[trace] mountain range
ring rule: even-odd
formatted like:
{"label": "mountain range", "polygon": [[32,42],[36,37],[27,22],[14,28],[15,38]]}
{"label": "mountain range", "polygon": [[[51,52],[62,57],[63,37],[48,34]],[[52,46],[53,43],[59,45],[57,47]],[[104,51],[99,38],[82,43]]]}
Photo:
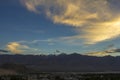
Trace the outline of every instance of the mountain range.
{"label": "mountain range", "polygon": [[72,54],[68,54],[70,55],[65,54],[55,55],[11,55],[3,54],[5,55],[0,55],[0,64],[1,68],[2,68],[6,69],[4,68],[10,69],[8,68],[13,69],[11,68],[15,69],[15,67],[20,69],[27,70],[26,68],[30,68],[28,70],[32,69],[38,71],[42,71],[42,72],[46,71],[50,71],[55,72],[53,71],[62,72],[60,71],[65,72],[69,72],[67,71],[74,72],[107,72],[118,71],[119,73],[120,69],[120,56],[115,57],[111,56],[99,57],[90,56],[82,55],[75,53]]}

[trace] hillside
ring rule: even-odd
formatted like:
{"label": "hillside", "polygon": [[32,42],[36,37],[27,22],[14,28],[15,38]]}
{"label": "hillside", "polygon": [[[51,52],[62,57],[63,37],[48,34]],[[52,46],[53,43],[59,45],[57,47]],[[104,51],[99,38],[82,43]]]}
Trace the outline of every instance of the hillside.
{"label": "hillside", "polygon": [[13,70],[1,69],[0,70],[0,75],[16,75],[17,73],[17,72]]}

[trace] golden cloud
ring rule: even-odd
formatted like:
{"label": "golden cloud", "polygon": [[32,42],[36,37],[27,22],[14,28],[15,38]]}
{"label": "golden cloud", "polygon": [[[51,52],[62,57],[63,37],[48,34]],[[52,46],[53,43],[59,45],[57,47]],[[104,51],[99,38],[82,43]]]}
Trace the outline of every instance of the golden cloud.
{"label": "golden cloud", "polygon": [[[46,16],[50,18],[54,23],[58,23],[63,24],[70,25],[77,28],[75,29],[78,31],[78,35],[73,36],[69,39],[85,39],[85,43],[88,44],[94,44],[98,42],[104,41],[110,39],[112,39],[119,36],[120,34],[120,18],[119,14],[112,10],[110,7],[111,6],[108,0],[22,0],[22,1],[28,10],[35,12],[40,12],[46,14]],[[42,7],[42,11],[41,9]]]}
{"label": "golden cloud", "polygon": [[118,53],[120,52],[120,48],[118,48],[114,47],[113,43],[112,45],[108,45],[106,50],[98,51],[89,52],[84,55],[92,56],[96,56],[100,57],[112,55],[110,56],[117,56],[113,54]]}
{"label": "golden cloud", "polygon": [[95,56],[99,57],[108,56],[110,54],[108,53],[107,53],[103,51],[104,52],[94,52],[88,53],[85,55],[91,56]]}
{"label": "golden cloud", "polygon": [[89,44],[94,44],[94,43],[106,40],[118,37],[120,34],[120,18],[107,22],[97,23],[93,24],[95,25],[89,26],[89,27],[84,29],[83,31],[86,33],[82,35],[82,38],[86,38],[84,39],[88,41],[85,41]]}
{"label": "golden cloud", "polygon": [[6,47],[9,52],[10,50],[10,52],[15,54],[19,54],[24,52],[25,51],[23,50],[28,48],[28,46],[19,44],[20,43],[14,42],[10,42]]}

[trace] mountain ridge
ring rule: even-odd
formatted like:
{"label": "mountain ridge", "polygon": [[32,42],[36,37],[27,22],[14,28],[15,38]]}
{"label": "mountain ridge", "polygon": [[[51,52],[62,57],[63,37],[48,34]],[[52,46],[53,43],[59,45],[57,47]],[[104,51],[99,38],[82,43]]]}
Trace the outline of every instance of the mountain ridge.
{"label": "mountain ridge", "polygon": [[25,66],[36,69],[38,71],[80,71],[87,72],[91,71],[95,72],[100,71],[120,71],[120,56],[115,57],[111,56],[98,57],[82,55],[81,54],[73,53],[74,54],[69,54],[68,56],[68,54],[52,55],[9,55],[3,54],[5,55],[0,55],[0,65],[7,63],[12,63],[25,65]]}

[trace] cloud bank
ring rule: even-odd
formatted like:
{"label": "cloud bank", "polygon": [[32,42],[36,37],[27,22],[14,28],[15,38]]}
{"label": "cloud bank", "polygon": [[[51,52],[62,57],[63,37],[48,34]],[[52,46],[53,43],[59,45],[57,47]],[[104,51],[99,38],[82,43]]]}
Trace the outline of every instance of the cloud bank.
{"label": "cloud bank", "polygon": [[63,24],[73,26],[71,27],[75,27],[75,28],[78,33],[78,35],[67,37],[70,39],[84,39],[85,42],[83,43],[88,44],[93,44],[107,40],[115,38],[119,36],[120,34],[120,16],[118,12],[115,12],[114,8],[110,8],[113,7],[110,2],[108,1],[110,0],[21,0],[25,7],[30,11],[37,13],[41,13],[46,14],[46,16],[52,20],[55,23]]}

